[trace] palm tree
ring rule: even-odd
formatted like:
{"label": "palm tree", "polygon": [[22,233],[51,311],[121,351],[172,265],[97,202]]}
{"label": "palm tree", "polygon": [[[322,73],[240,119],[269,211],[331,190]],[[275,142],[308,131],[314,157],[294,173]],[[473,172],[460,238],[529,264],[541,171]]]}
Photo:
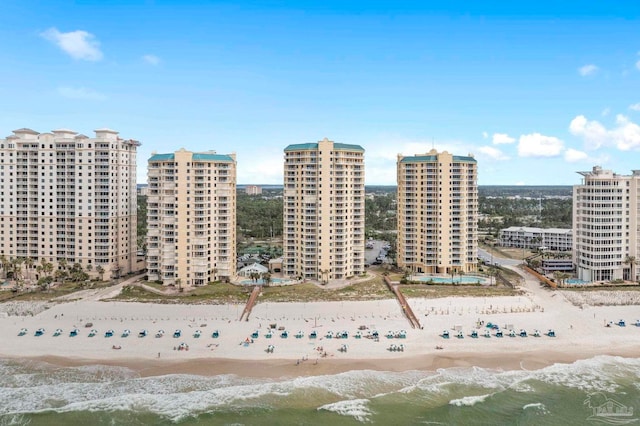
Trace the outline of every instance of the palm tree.
{"label": "palm tree", "polygon": [[105,271],[104,267],[101,266],[103,265],[98,265],[95,270],[100,276],[101,281],[104,281],[104,276],[103,276]]}
{"label": "palm tree", "polygon": [[264,286],[268,287],[270,285],[271,279],[271,274],[268,272],[266,272],[262,274],[262,278],[264,283]]}
{"label": "palm tree", "polygon": [[624,260],[623,263],[630,266],[630,276],[632,281],[636,281],[635,268],[636,263],[637,265],[637,260],[635,256],[633,256],[627,255]]}
{"label": "palm tree", "polygon": [[7,258],[3,253],[1,256],[0,254],[0,268],[2,268],[4,272],[4,278],[8,277],[7,276],[7,271],[9,263],[8,259]]}
{"label": "palm tree", "polygon": [[31,271],[35,262],[34,263],[34,259],[30,257],[26,257],[28,258],[24,259],[24,263],[27,268],[27,277],[30,281],[31,279]]}
{"label": "palm tree", "polygon": [[322,284],[327,284],[329,280],[329,276],[330,270],[328,269],[327,269],[319,271],[321,272],[321,280]]}
{"label": "palm tree", "polygon": [[176,278],[175,280],[175,284],[178,286],[179,292],[183,292],[183,289],[181,284],[182,282],[181,278]]}

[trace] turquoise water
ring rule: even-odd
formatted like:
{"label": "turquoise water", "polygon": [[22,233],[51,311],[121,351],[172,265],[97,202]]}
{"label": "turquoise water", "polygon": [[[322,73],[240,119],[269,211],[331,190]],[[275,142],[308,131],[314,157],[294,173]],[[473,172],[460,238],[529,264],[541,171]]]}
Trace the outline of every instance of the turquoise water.
{"label": "turquoise water", "polygon": [[[245,280],[240,281],[240,284],[245,285],[264,285],[265,281],[263,279],[259,279],[256,281],[249,279]],[[292,280],[277,278],[273,278],[269,281],[273,284],[284,284],[292,282],[290,281]]]}
{"label": "turquoise water", "polygon": [[413,277],[413,280],[418,281],[427,282],[431,281],[434,283],[441,283],[445,284],[458,283],[471,284],[481,282],[479,283],[483,283],[486,281],[484,278],[476,277],[472,277],[466,276],[451,278],[436,277],[426,276],[421,276],[417,277]]}
{"label": "turquoise water", "polygon": [[590,282],[588,281],[584,281],[579,279],[573,278],[568,278],[570,279],[566,279],[565,282],[567,284],[581,284],[579,285],[586,284],[590,284]]}
{"label": "turquoise water", "polygon": [[360,370],[337,374],[295,378],[263,379],[241,378],[233,375],[203,376],[177,374],[142,378],[130,369],[109,366],[57,367],[41,362],[0,361],[0,425],[31,425],[168,425],[360,425],[364,424],[387,425],[439,424],[452,425],[563,425],[606,424],[593,421],[593,407],[613,401],[619,406],[635,409],[631,419],[640,419],[640,359],[601,356],[569,364],[557,364],[538,370],[503,371],[479,368],[449,368],[432,371],[383,372]]}

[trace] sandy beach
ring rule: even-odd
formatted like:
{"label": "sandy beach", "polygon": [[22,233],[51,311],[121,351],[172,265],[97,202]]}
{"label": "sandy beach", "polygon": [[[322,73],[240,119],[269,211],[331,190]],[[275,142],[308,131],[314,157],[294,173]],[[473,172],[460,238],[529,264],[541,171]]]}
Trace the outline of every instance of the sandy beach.
{"label": "sandy beach", "polygon": [[[0,334],[4,337],[0,352],[2,358],[38,359],[59,365],[81,365],[98,364],[127,366],[145,375],[184,373],[207,375],[227,373],[256,377],[274,377],[325,374],[364,369],[391,371],[418,370],[474,366],[508,369],[536,369],[558,362],[569,362],[598,355],[640,356],[640,328],[634,325],[640,314],[636,306],[577,307],[568,302],[561,292],[547,292],[511,297],[421,299],[409,299],[409,303],[421,322],[422,329],[411,329],[396,300],[345,302],[289,303],[263,303],[255,306],[248,321],[239,321],[244,305],[172,305],[88,300],[52,303],[47,306],[29,304],[5,306],[0,318]],[[484,336],[487,323],[497,324],[504,331],[504,337]],[[528,337],[508,337],[508,331],[527,330]],[[626,326],[605,327],[606,322],[626,320]],[[555,329],[556,338],[544,335],[550,329]],[[68,336],[75,327],[79,330],[77,337]],[[44,328],[43,336],[34,336],[38,328]],[[450,339],[441,337],[444,330],[449,330]],[[147,330],[147,337],[138,337],[140,330]],[[104,337],[107,330],[113,330],[113,337]],[[348,338],[336,338],[342,332],[347,332]],[[543,334],[539,337],[532,337],[535,329]],[[132,333],[126,337],[121,336],[126,328]],[[155,337],[159,330],[165,331],[163,337]],[[181,331],[180,337],[173,337],[175,329]],[[473,330],[478,332],[479,338],[470,337]],[[405,333],[404,338],[386,336]],[[56,329],[62,330],[59,336],[53,336]],[[460,329],[464,338],[455,337]],[[375,330],[379,339],[370,338]],[[182,343],[189,350],[178,350]],[[315,330],[317,338],[309,338]],[[218,330],[219,338],[211,337]],[[288,338],[280,337],[285,330]],[[93,329],[96,336],[88,337]],[[26,334],[18,335],[24,327]],[[272,345],[273,353],[266,351]]]}

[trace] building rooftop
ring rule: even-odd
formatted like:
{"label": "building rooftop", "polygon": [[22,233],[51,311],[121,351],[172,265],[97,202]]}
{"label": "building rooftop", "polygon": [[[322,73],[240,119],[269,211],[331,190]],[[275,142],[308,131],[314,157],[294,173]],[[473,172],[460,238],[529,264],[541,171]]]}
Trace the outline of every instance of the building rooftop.
{"label": "building rooftop", "polygon": [[[317,150],[318,148],[318,143],[304,143],[300,144],[292,144],[286,147],[284,150],[285,151]],[[364,148],[359,145],[351,144],[338,143],[334,143],[334,150],[353,151],[364,152]]]}
{"label": "building rooftop", "polygon": [[[407,156],[402,158],[400,162],[403,163],[409,163],[432,162],[437,162],[438,156],[436,155],[417,155],[413,156]],[[453,156],[453,162],[468,162],[475,163],[477,162],[475,158],[468,156]]]}
{"label": "building rooftop", "polygon": [[[199,153],[194,153],[192,157],[193,161],[213,161],[232,162],[234,161],[232,157],[228,155],[217,154]],[[166,161],[175,159],[175,154],[170,153],[168,154],[155,154],[150,157],[148,161]]]}

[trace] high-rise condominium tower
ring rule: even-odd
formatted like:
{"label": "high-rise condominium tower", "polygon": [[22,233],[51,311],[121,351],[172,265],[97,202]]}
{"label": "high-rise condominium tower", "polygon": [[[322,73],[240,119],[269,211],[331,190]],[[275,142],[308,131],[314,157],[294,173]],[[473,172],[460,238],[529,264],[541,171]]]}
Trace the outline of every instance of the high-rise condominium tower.
{"label": "high-rise condominium tower", "polygon": [[477,161],[471,156],[458,156],[445,152],[438,153],[435,149],[423,155],[407,156],[398,155],[397,164],[397,210],[398,224],[397,261],[399,268],[410,268],[413,272],[444,273],[467,272],[477,270],[477,231],[478,209],[477,180]]}
{"label": "high-rise condominium tower", "polygon": [[[69,266],[78,263],[87,271],[104,270],[104,279],[117,277],[138,270],[136,254],[137,248],[136,151],[140,142],[118,138],[118,132],[106,129],[95,130],[95,139],[73,131],[61,129],[41,134],[30,129],[13,130],[13,135],[0,141],[0,247],[5,258],[22,258],[32,270],[42,260],[55,266],[65,261]],[[30,279],[38,274],[30,273]]]}
{"label": "high-rise condominium tower", "polygon": [[364,273],[364,150],[361,146],[336,143],[325,139],[317,143],[294,144],[285,148],[284,183],[283,271],[285,275],[324,281],[343,279]]}
{"label": "high-rise condominium tower", "polygon": [[597,166],[590,171],[578,172],[583,176],[582,183],[573,187],[573,259],[576,266],[579,279],[587,281],[608,281],[618,279],[638,281],[638,257],[640,253],[640,225],[638,219],[640,215],[640,170],[634,170],[631,175],[619,175]]}
{"label": "high-rise condominium tower", "polygon": [[235,252],[236,246],[236,163],[235,154],[221,155],[214,152],[193,153],[182,149],[174,153],[152,155],[148,162],[148,193],[147,220],[148,231],[147,238],[147,264],[149,280],[159,280],[166,284],[197,286],[217,280],[229,280],[234,277],[236,270]]}

